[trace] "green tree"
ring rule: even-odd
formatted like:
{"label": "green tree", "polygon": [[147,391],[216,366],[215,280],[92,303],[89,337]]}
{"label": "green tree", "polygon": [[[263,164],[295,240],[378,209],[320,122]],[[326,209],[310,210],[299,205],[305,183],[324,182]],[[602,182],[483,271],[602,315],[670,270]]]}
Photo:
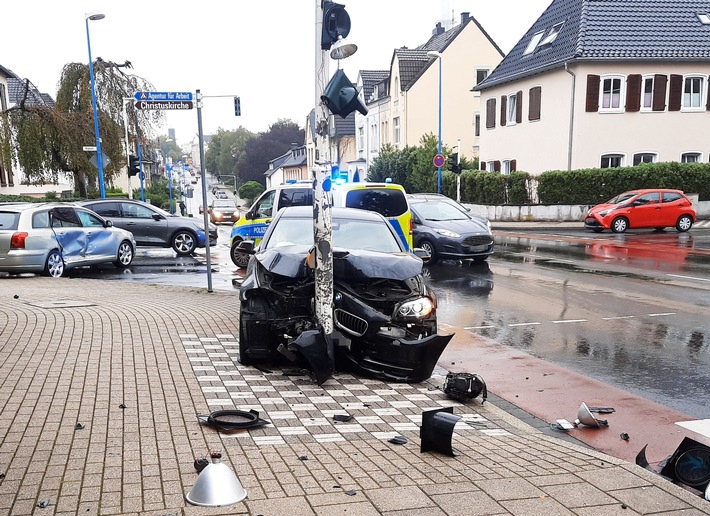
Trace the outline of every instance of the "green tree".
{"label": "green tree", "polygon": [[[438,186],[438,168],[433,164],[434,158],[438,152],[438,138],[431,133],[422,136],[420,140],[420,146],[416,147],[415,157],[410,180],[412,192],[437,192]],[[451,150],[447,146],[442,146],[442,155],[447,156],[451,155]]]}
{"label": "green tree", "polygon": [[[240,126],[238,129],[231,131],[226,131],[220,128],[213,136],[205,156],[205,161],[207,169],[213,174],[223,176],[239,176],[239,171],[246,159],[246,151],[247,143],[256,135],[245,128]],[[234,180],[228,179],[229,184]]]}
{"label": "green tree", "polygon": [[[89,66],[83,63],[69,63],[62,69],[55,106],[31,104],[23,101],[0,115],[0,148],[3,164],[17,162],[24,171],[24,180],[30,183],[56,182],[59,172],[72,173],[79,196],[86,197],[88,189],[96,189],[98,170],[90,161],[91,155],[81,148],[95,142]],[[97,58],[94,65],[95,85],[102,151],[109,159],[104,161],[104,181],[109,184],[125,164],[123,109],[123,98],[132,96],[135,91],[149,91],[154,89],[151,83],[141,77],[126,74],[123,69],[130,68],[130,63],[119,64]],[[152,125],[161,119],[160,111],[145,111],[136,114],[128,120],[129,133],[141,135],[150,134]]]}
{"label": "green tree", "polygon": [[387,144],[381,150],[378,156],[368,169],[368,173],[367,180],[374,182],[383,182],[389,178],[395,183],[402,185],[407,191],[411,191],[411,186],[410,176],[416,160],[416,148],[407,146],[402,149],[396,149],[391,145]]}
{"label": "green tree", "polygon": [[240,178],[245,181],[255,181],[265,185],[264,174],[267,170],[270,161],[284,154],[291,148],[291,144],[302,145],[305,140],[305,133],[295,121],[280,119],[274,124],[270,126],[268,131],[260,133],[246,142],[244,158],[239,164],[238,169]]}
{"label": "green tree", "polygon": [[251,204],[265,189],[263,185],[255,181],[248,181],[241,186],[238,191],[238,197],[248,202],[246,204]]}

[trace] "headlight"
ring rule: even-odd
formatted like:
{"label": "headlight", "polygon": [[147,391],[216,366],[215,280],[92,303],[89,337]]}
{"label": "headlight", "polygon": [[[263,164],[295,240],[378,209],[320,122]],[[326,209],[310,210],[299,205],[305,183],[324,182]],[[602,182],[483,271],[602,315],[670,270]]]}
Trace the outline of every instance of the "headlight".
{"label": "headlight", "polygon": [[435,231],[443,236],[445,236],[451,238],[460,238],[461,235],[452,231],[444,229],[436,229]]}
{"label": "headlight", "polygon": [[397,317],[422,318],[428,316],[433,310],[434,306],[430,299],[425,297],[424,297],[401,304],[395,313]]}
{"label": "headlight", "polygon": [[597,214],[602,217],[603,217],[607,215],[613,211],[613,209],[607,209],[605,210],[601,211]]}

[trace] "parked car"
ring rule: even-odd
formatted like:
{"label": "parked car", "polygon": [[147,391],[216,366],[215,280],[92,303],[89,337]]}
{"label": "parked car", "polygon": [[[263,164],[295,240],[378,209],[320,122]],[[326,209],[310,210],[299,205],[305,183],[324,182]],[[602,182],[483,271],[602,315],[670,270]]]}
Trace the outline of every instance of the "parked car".
{"label": "parked car", "polygon": [[13,274],[28,272],[60,277],[72,268],[110,262],[121,268],[129,266],[134,258],[136,242],[130,232],[114,227],[111,223],[90,210],[81,207],[58,203],[0,204],[0,271]]}
{"label": "parked car", "polygon": [[[212,201],[208,207],[208,211],[210,220],[214,225],[222,222],[236,222],[240,217],[238,209],[234,200],[217,198]],[[200,206],[200,213],[203,213],[203,208]]]}
{"label": "parked car", "polygon": [[471,216],[448,200],[430,196],[412,195],[408,198],[413,220],[413,236],[414,246],[422,248],[431,256],[426,263],[431,266],[441,259],[471,259],[477,262],[486,260],[494,251],[494,240],[488,219]]}
{"label": "parked car", "polygon": [[[204,247],[206,243],[204,224],[198,219],[171,214],[147,203],[138,200],[120,199],[99,199],[78,202],[77,204],[93,210],[106,219],[110,220],[114,226],[130,231],[134,236],[138,246],[146,246],[172,248],[179,255],[188,255],[194,252],[197,247]],[[217,245],[217,227],[210,224],[209,231],[210,246]]]}
{"label": "parked car", "polygon": [[334,280],[332,354],[316,317],[314,302],[315,284],[313,255],[313,208],[307,206],[285,208],[277,213],[255,251],[253,242],[243,242],[241,249],[252,253],[240,291],[240,363],[247,364],[275,361],[285,357],[301,362],[310,368],[319,384],[329,377],[334,367],[389,381],[419,382],[429,377],[438,359],[451,338],[437,334],[436,297],[426,286],[422,273],[422,259],[406,250],[401,240],[386,219],[377,212],[337,207],[332,210],[333,230],[333,276]]}
{"label": "parked car", "polygon": [[692,202],[681,190],[663,189],[640,189],[622,193],[602,204],[597,205],[590,209],[585,218],[584,227],[598,233],[608,228],[615,233],[624,233],[627,229],[646,228],[654,228],[659,231],[667,227],[675,227],[678,232],[685,232],[690,229],[696,220],[696,211],[692,206]]}

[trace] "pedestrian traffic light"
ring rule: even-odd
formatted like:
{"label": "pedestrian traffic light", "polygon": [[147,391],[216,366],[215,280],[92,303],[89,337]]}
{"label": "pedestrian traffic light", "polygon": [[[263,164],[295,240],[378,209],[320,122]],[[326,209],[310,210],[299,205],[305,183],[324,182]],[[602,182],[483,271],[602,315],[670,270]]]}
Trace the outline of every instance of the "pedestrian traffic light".
{"label": "pedestrian traffic light", "polygon": [[347,77],[341,68],[334,75],[326,87],[321,98],[332,114],[346,118],[351,113],[356,110],[365,116],[368,111],[367,107],[362,103],[359,97],[359,91],[351,81]]}
{"label": "pedestrian traffic light", "polygon": [[130,176],[134,176],[138,174],[139,174],[140,170],[139,158],[133,155],[129,155],[129,162],[128,175]]}
{"label": "pedestrian traffic light", "polygon": [[235,116],[239,116],[241,115],[240,98],[239,96],[235,96],[234,98],[234,102]]}
{"label": "pedestrian traffic light", "polygon": [[453,153],[455,154],[450,155],[448,161],[450,165],[451,172],[455,173],[456,174],[460,174],[461,172],[461,165],[458,158],[458,153]]}
{"label": "pedestrian traffic light", "polygon": [[350,31],[351,25],[350,18],[343,5],[327,0],[322,0],[322,6],[323,12],[321,46],[321,50],[330,50],[332,45],[337,41],[339,37],[346,38]]}

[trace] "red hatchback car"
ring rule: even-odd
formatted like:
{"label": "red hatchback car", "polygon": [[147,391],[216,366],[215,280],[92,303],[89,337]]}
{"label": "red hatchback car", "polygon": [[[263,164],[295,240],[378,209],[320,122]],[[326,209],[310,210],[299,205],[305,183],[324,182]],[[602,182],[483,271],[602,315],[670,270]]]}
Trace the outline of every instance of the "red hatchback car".
{"label": "red hatchback car", "polygon": [[692,206],[692,202],[681,190],[659,189],[641,189],[623,193],[604,203],[595,206],[588,211],[584,222],[585,228],[598,232],[608,229],[615,233],[624,233],[627,229],[646,228],[654,228],[660,231],[666,227],[674,227],[680,232],[686,232],[691,228],[696,219],[696,211]]}

